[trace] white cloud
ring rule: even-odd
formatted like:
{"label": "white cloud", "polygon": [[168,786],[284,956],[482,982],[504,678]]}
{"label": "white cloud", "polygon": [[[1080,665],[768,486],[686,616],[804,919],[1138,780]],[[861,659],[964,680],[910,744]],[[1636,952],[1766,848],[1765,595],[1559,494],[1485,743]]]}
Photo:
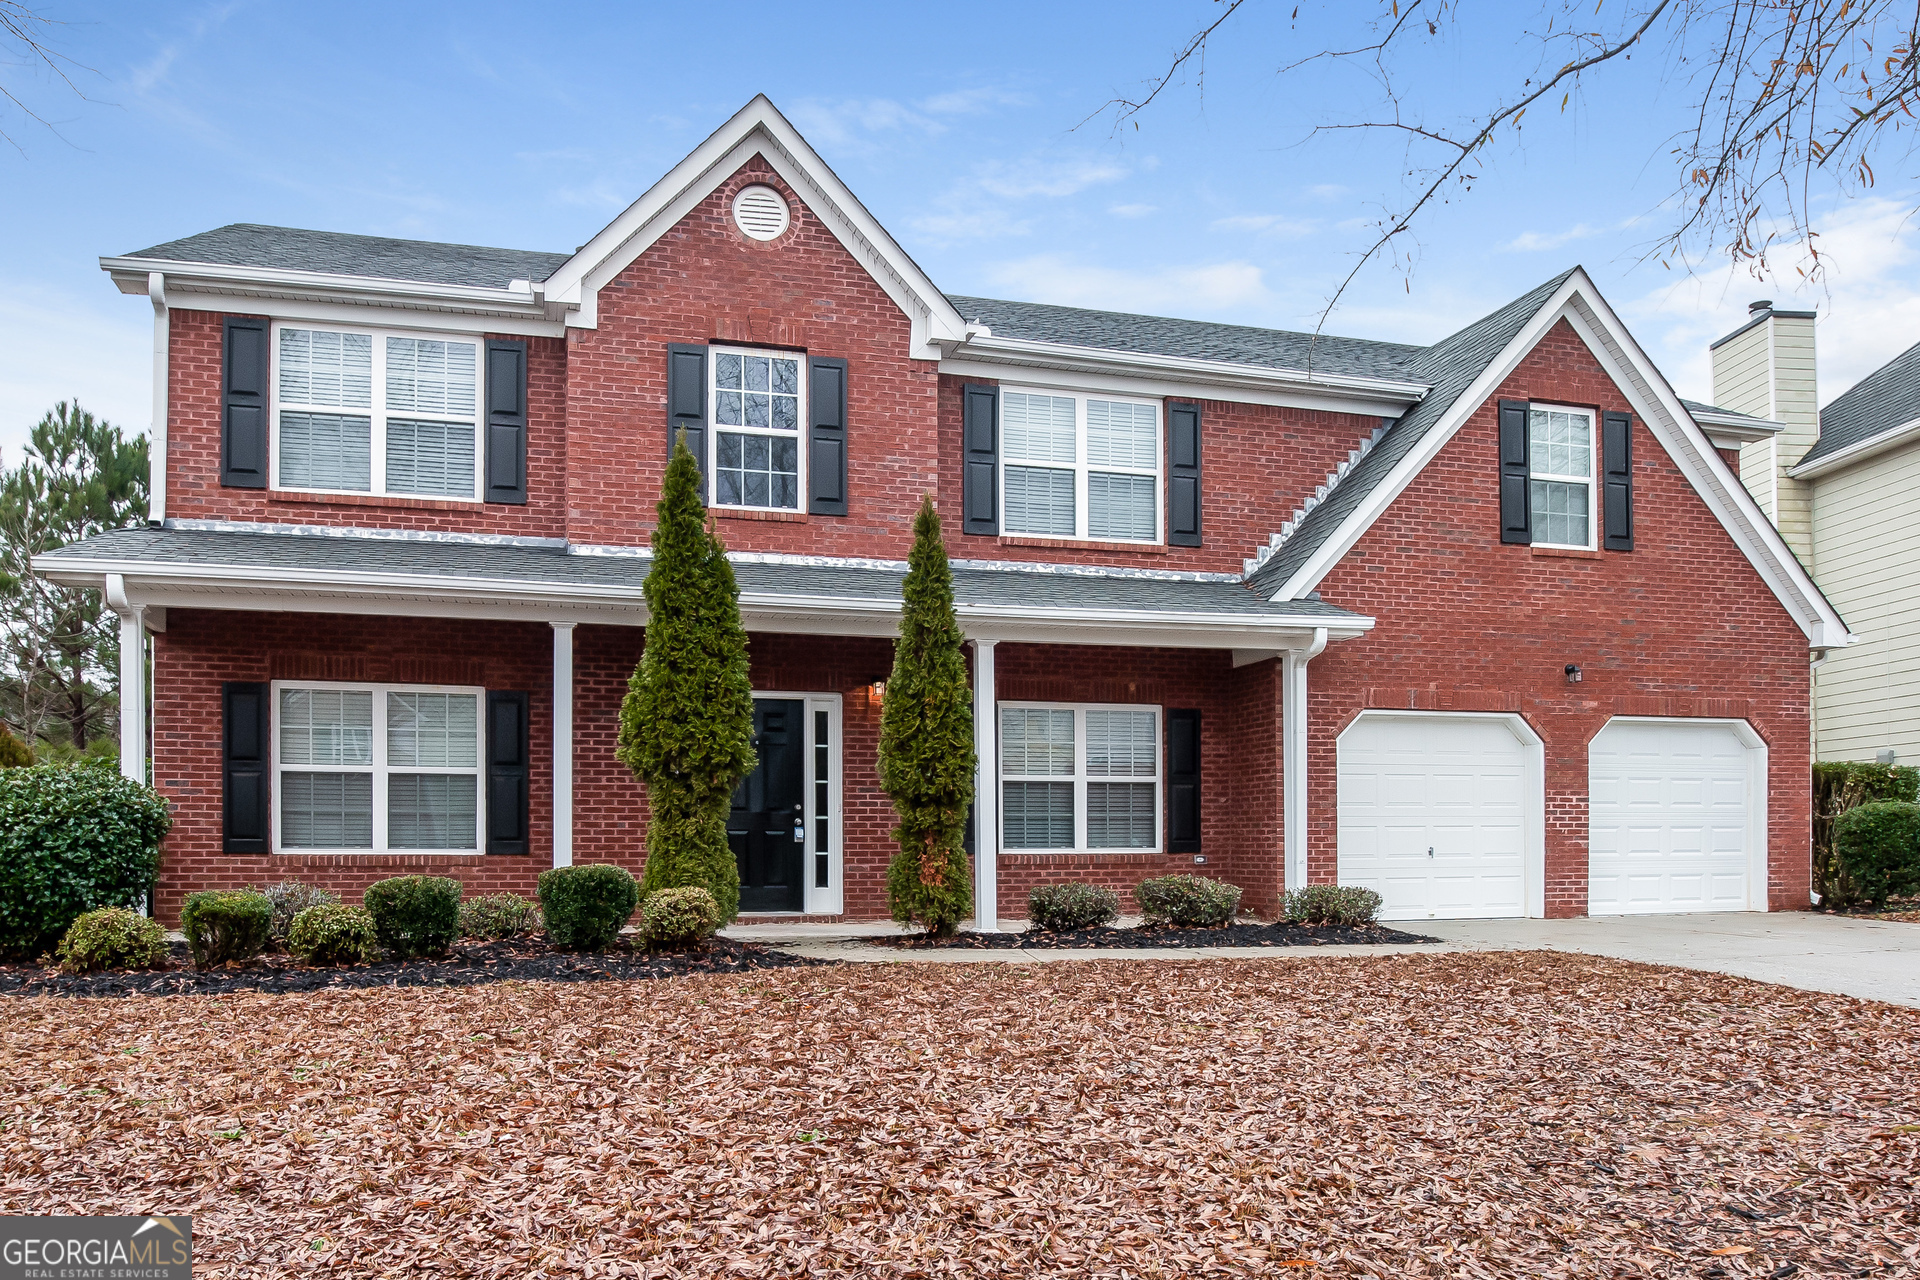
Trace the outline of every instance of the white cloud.
{"label": "white cloud", "polygon": [[1304,194],[1310,198],[1323,201],[1331,201],[1345,196],[1349,189],[1343,185],[1327,183],[1314,185],[1307,188]]}
{"label": "white cloud", "polygon": [[993,288],[1009,297],[1065,305],[1207,317],[1224,310],[1264,306],[1272,299],[1261,268],[1243,260],[1138,271],[1081,263],[1061,255],[1043,254],[990,266],[986,275]]}
{"label": "white cloud", "polygon": [[0,362],[0,464],[16,466],[33,424],[59,400],[78,400],[87,410],[120,426],[130,436],[146,431],[151,415],[151,310],[145,299],[115,294],[101,305],[85,305],[66,293],[11,281],[0,286],[0,347],[9,352],[9,359]]}
{"label": "white cloud", "polygon": [[1297,238],[1311,234],[1315,229],[1315,224],[1309,221],[1288,218],[1277,214],[1235,215],[1216,219],[1210,225],[1214,231],[1249,232],[1278,237]]}
{"label": "white cloud", "polygon": [[1581,223],[1562,231],[1549,233],[1527,231],[1501,247],[1508,252],[1535,252],[1556,249],[1566,244],[1602,234],[1602,229]]}
{"label": "white cloud", "polygon": [[1058,198],[1075,194],[1091,186],[1115,181],[1127,175],[1127,169],[1111,162],[1072,157],[1060,159],[1035,158],[1017,162],[988,161],[976,166],[976,183],[985,190],[1010,199],[1044,196]]}
{"label": "white cloud", "polygon": [[1853,200],[1818,224],[1824,280],[1809,285],[1796,269],[1803,261],[1804,245],[1788,246],[1770,256],[1776,267],[1772,279],[1759,280],[1740,267],[1673,280],[1624,305],[1621,309],[1677,389],[1689,398],[1712,401],[1710,343],[1745,323],[1748,302],[1768,298],[1780,309],[1817,310],[1816,341],[1820,401],[1823,405],[1920,339],[1920,227],[1913,222],[1911,200],[1872,197]]}
{"label": "white cloud", "polygon": [[981,114],[997,106],[1017,106],[1030,104],[1032,100],[1028,95],[997,88],[977,87],[933,95],[922,99],[917,105],[923,111],[933,115],[964,115]]}
{"label": "white cloud", "polygon": [[1109,213],[1119,217],[1133,219],[1149,216],[1157,211],[1157,206],[1141,203],[1127,203],[1114,205],[1109,207]]}
{"label": "white cloud", "polygon": [[[971,177],[951,187],[933,202],[928,211],[913,219],[911,225],[924,236],[943,242],[1027,234],[1032,219],[1019,215],[1015,206],[1037,198],[1064,199],[1088,188],[1125,178],[1128,171],[1118,164],[1082,158],[1033,157],[1018,161],[988,161],[975,164]],[[1121,206],[1147,210],[1148,206]]]}

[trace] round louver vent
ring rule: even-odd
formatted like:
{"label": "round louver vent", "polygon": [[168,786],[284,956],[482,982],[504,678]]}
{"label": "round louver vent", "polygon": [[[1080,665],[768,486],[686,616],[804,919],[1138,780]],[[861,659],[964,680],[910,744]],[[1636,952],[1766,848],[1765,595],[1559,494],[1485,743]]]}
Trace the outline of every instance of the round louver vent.
{"label": "round louver vent", "polygon": [[786,202],[776,190],[766,185],[753,185],[742,190],[734,200],[733,213],[736,224],[745,235],[758,241],[770,241],[782,234],[789,227],[789,210]]}

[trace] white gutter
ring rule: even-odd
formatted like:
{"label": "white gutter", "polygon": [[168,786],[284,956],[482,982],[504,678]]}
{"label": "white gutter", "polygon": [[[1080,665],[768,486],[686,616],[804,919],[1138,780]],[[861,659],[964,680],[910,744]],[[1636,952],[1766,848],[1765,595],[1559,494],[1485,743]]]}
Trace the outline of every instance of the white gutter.
{"label": "white gutter", "polygon": [[542,292],[524,281],[519,289],[453,285],[287,269],[199,263],[131,257],[103,257],[98,261],[124,293],[142,292],[150,275],[163,271],[174,294],[193,292],[334,299],[351,302],[438,308],[550,320]]}
{"label": "white gutter", "polygon": [[1782,423],[1754,418],[1748,415],[1729,413],[1725,414],[1689,411],[1695,422],[1708,437],[1710,442],[1719,448],[1738,448],[1746,444],[1770,438],[1785,429]]}
{"label": "white gutter", "polygon": [[1033,340],[995,337],[982,326],[973,326],[964,342],[944,345],[942,362],[975,360],[985,363],[1111,375],[1128,375],[1186,382],[1204,386],[1260,391],[1313,392],[1332,397],[1390,401],[1410,405],[1424,398],[1430,389],[1426,384],[1400,380],[1329,374],[1220,361],[1084,347]]}
{"label": "white gutter", "polygon": [[1786,475],[1798,479],[1810,478],[1847,467],[1898,448],[1920,437],[1920,419],[1914,419],[1867,439],[1810,462],[1804,462],[1788,470]]}
{"label": "white gutter", "polygon": [[146,277],[147,290],[154,312],[154,329],[152,363],[152,415],[150,428],[149,521],[156,523],[165,520],[167,493],[167,463],[170,365],[170,326],[165,274],[152,270]]}

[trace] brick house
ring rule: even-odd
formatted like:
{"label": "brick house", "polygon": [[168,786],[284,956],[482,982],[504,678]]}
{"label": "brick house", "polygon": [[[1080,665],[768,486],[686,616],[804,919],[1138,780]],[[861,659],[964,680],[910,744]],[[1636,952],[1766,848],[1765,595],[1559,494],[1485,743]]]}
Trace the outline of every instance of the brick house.
{"label": "brick house", "polygon": [[[929,492],[943,511],[973,669],[981,772],[973,845],[981,923],[1022,915],[1032,885],[1075,878],[1127,889],[1146,876],[1195,870],[1243,885],[1249,906],[1271,910],[1287,887],[1335,880],[1380,888],[1393,918],[1799,908],[1808,903],[1809,664],[1848,633],[1730,469],[1741,416],[1684,407],[1581,269],[1571,269],[1430,348],[942,294],[767,100],[757,98],[575,254],[547,254],[235,225],[102,262],[122,292],[147,294],[156,312],[153,524],[87,539],[36,562],[53,580],[102,588],[121,618],[130,680],[151,634],[151,776],[176,807],[157,906],[169,919],[189,889],[300,878],[348,891],[416,869],[525,894],[548,865],[644,859],[645,795],[614,755],[619,703],[644,641],[648,537],[671,438],[682,433],[701,458],[712,516],[736,566],[751,650],[760,759],[732,814],[746,913],[883,919],[891,810],[876,781],[877,734],[913,512]],[[149,748],[137,701],[124,719],[132,770]]]}

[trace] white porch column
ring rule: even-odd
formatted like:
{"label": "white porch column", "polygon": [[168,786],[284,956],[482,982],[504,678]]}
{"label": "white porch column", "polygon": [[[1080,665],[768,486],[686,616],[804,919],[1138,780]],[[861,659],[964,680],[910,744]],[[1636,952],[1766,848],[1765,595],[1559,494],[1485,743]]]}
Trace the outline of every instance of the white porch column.
{"label": "white porch column", "polygon": [[1284,888],[1290,892],[1307,884],[1308,776],[1308,663],[1326,648],[1328,631],[1317,628],[1310,646],[1285,650],[1282,655],[1282,748]]}
{"label": "white porch column", "polygon": [[1000,833],[998,815],[998,726],[995,667],[995,640],[974,639],[974,735],[978,766],[975,801],[975,897],[974,929],[984,932],[997,931],[997,858]]}
{"label": "white porch column", "polygon": [[144,784],[148,782],[146,703],[145,621],[143,608],[130,602],[126,594],[124,576],[110,573],[106,576],[105,593],[108,605],[119,617],[119,668],[120,764],[123,777]]}
{"label": "white porch column", "polygon": [[575,622],[551,622],[553,634],[553,740],[552,748],[553,810],[552,862],[554,867],[571,866],[573,859],[573,638]]}

